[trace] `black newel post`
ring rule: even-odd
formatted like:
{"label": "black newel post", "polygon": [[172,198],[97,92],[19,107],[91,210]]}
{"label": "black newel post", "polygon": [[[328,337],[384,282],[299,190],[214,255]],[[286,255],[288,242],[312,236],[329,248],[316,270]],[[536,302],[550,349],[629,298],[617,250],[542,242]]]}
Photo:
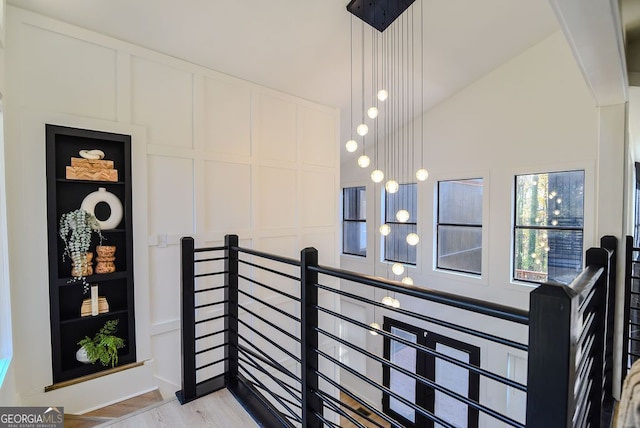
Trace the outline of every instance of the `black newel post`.
{"label": "black newel post", "polygon": [[226,256],[225,265],[225,276],[227,287],[225,290],[225,359],[225,379],[226,385],[234,387],[237,385],[238,373],[238,267],[238,235],[225,235]]}
{"label": "black newel post", "polygon": [[578,312],[577,303],[572,297],[570,289],[560,285],[546,283],[541,285],[530,294],[530,308],[528,365],[526,427],[570,427],[574,408],[573,387],[575,380],[574,370],[576,353],[576,344],[571,333],[571,320],[576,318]]}
{"label": "black newel post", "polygon": [[618,239],[614,236],[607,235],[601,238],[601,247],[610,252],[608,267],[608,278],[606,287],[607,301],[606,307],[607,313],[605,345],[605,374],[604,391],[605,393],[604,402],[606,406],[613,406],[613,368],[614,346],[614,327],[615,319],[616,285],[617,255]]}
{"label": "black newel post", "polygon": [[195,303],[194,252],[194,239],[190,237],[182,237],[181,242],[181,341],[182,350],[181,354],[182,370],[182,389],[175,393],[182,405],[196,398],[196,368],[195,345]]}
{"label": "black newel post", "polygon": [[318,333],[316,329],[318,325],[318,290],[316,286],[318,278],[317,272],[308,268],[318,265],[318,251],[313,248],[306,248],[301,251],[301,354],[302,366],[301,370],[302,378],[302,426],[306,428],[318,428],[322,425],[316,414],[322,414],[321,400],[313,391],[318,391],[318,355],[316,351],[318,346]]}

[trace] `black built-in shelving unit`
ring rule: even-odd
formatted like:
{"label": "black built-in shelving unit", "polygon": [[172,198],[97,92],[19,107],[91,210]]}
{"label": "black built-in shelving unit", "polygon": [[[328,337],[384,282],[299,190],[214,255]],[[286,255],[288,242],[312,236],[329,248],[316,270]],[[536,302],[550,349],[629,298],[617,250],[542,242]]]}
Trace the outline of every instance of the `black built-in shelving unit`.
{"label": "black built-in shelving unit", "polygon": [[[127,135],[72,128],[47,124],[46,130],[47,209],[48,227],[50,316],[53,380],[54,384],[110,369],[100,364],[84,364],[76,361],[77,342],[86,336],[93,337],[107,320],[119,319],[117,335],[125,339],[125,347],[119,351],[118,366],[136,362],[134,299],[132,198],[131,167],[131,137]],[[94,316],[80,317],[82,300],[91,296],[83,293],[83,285],[71,277],[71,264],[68,257],[63,258],[64,244],[58,233],[58,224],[62,214],[80,208],[83,198],[102,187],[119,198],[123,206],[123,219],[116,228],[101,231],[104,238],[103,245],[116,245],[116,271],[108,274],[95,274],[87,277],[88,284],[98,284],[100,296],[105,296],[109,305],[109,312]],[[65,179],[65,172],[73,157],[79,157],[79,150],[102,149],[106,159],[114,161],[114,167],[118,172],[118,182]],[[110,206],[100,201],[95,207],[96,218],[103,220],[110,216]],[[89,250],[95,254],[95,247],[100,241],[95,233]]]}

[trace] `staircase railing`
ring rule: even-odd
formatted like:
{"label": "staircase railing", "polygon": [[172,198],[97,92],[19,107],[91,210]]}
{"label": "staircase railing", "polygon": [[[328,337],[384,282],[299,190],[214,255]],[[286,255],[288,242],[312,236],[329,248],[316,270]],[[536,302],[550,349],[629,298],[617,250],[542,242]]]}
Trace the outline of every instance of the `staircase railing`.
{"label": "staircase railing", "polygon": [[[606,406],[611,401],[612,295],[612,262],[616,238],[604,237],[599,248],[587,250],[585,271],[570,285],[543,284],[532,292],[529,311],[319,265],[317,250],[305,248],[297,260],[239,247],[237,235],[226,236],[225,246],[195,249],[193,238],[182,239],[182,389],[176,393],[183,404],[226,386],[264,426],[341,426],[347,422],[357,426],[404,426],[406,421],[386,409],[392,401],[418,423],[457,426],[433,404],[436,399],[460,403],[466,408],[469,426],[600,426],[607,417]],[[356,319],[341,306],[362,306],[367,314],[434,328],[507,354],[522,355],[529,367],[526,382],[516,380],[505,367],[493,371],[480,361],[463,360],[443,350],[369,324],[368,320]],[[388,357],[379,342],[407,349],[421,361],[430,359],[467,375],[483,386],[483,394],[474,396]],[[486,390],[526,400],[526,414],[517,414],[486,396]],[[413,398],[389,385],[389,372],[410,382],[418,393]],[[362,332],[364,339],[348,340],[348,331]],[[432,316],[442,307],[455,316]],[[377,293],[390,297],[384,304],[376,298]],[[526,338],[528,328],[528,345],[517,338]],[[486,328],[476,326],[483,320]]]}

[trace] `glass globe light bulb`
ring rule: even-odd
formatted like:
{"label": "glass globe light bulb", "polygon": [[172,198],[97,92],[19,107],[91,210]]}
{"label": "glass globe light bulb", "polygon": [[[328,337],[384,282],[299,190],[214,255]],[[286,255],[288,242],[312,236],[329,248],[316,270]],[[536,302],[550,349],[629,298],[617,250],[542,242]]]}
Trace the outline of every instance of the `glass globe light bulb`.
{"label": "glass globe light bulb", "polygon": [[401,282],[406,285],[413,285],[414,283],[413,279],[411,277],[407,276],[403,278],[402,278]]}
{"label": "glass globe light bulb", "polygon": [[380,326],[378,323],[374,322],[373,322],[368,325],[372,328],[371,329],[369,332],[370,334],[374,336],[378,335],[377,331],[375,330],[380,330]]}
{"label": "glass globe light bulb", "polygon": [[374,106],[375,107],[371,107],[367,110],[367,114],[369,118],[374,119],[378,116],[379,112],[377,108]]}
{"label": "glass globe light bulb", "polygon": [[420,169],[416,171],[416,178],[420,181],[425,181],[428,177],[429,174],[427,170],[423,168]]}
{"label": "glass globe light bulb", "polygon": [[399,187],[399,185],[397,181],[393,180],[390,180],[386,182],[385,187],[386,191],[390,193],[394,193],[398,191]]}
{"label": "glass globe light bulb", "polygon": [[552,220],[551,224],[554,226],[558,225],[558,221],[554,219],[555,220]]}
{"label": "glass globe light bulb", "polygon": [[415,233],[409,233],[406,238],[406,242],[410,245],[414,246],[418,244],[419,240],[419,236]]}
{"label": "glass globe light bulb", "polygon": [[400,263],[394,263],[392,266],[392,271],[395,275],[399,275],[403,274],[405,269],[403,265]]}
{"label": "glass globe light bulb", "polygon": [[393,304],[393,298],[389,296],[386,296],[382,298],[381,303],[388,306],[392,306]]}
{"label": "glass globe light bulb", "polygon": [[562,204],[562,199],[560,198],[556,198],[556,203],[560,204],[561,202]]}
{"label": "glass globe light bulb", "polygon": [[392,306],[394,308],[398,308],[400,307],[400,303],[398,299],[393,298],[392,301],[391,307]]}
{"label": "glass globe light bulb", "polygon": [[381,170],[375,169],[377,170],[372,171],[371,176],[372,181],[376,183],[380,183],[384,178],[384,174]]}
{"label": "glass globe light bulb", "polygon": [[557,216],[558,215],[560,214],[560,210],[554,210],[553,214]]}
{"label": "glass globe light bulb", "polygon": [[398,210],[396,214],[396,218],[399,222],[404,223],[408,221],[410,217],[410,215],[408,211],[406,210]]}
{"label": "glass globe light bulb", "polygon": [[377,92],[377,96],[378,100],[383,101],[384,101],[388,98],[388,94],[387,90],[383,89],[382,89]]}
{"label": "glass globe light bulb", "polygon": [[358,125],[356,130],[359,135],[361,136],[365,136],[368,132],[368,127],[366,124],[362,123],[363,124]]}
{"label": "glass globe light bulb", "polygon": [[345,145],[346,150],[351,153],[355,152],[357,149],[358,148],[358,144],[355,140],[351,139],[352,140],[347,141]]}
{"label": "glass globe light bulb", "polygon": [[362,168],[365,168],[369,166],[370,164],[370,159],[367,155],[363,155],[359,157],[357,161],[359,166]]}
{"label": "glass globe light bulb", "polygon": [[384,225],[380,226],[379,230],[382,235],[385,236],[389,235],[389,234],[391,230],[390,226],[387,224],[382,224]]}

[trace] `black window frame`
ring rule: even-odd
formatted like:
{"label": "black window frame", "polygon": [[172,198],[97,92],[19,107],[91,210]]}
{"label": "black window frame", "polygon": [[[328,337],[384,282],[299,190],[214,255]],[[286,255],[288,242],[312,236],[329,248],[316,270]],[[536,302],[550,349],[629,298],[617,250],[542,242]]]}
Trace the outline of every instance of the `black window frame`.
{"label": "black window frame", "polygon": [[[443,227],[480,228],[481,232],[481,236],[482,238],[482,230],[483,226],[482,222],[478,224],[470,223],[449,223],[440,221],[440,212],[441,202],[440,197],[441,193],[440,184],[448,182],[459,182],[475,180],[481,180],[481,186],[484,186],[484,179],[481,177],[474,177],[476,178],[455,179],[438,181],[436,217],[436,251],[435,260],[436,269],[444,271],[462,273],[479,277],[482,276],[482,255],[483,247],[481,237],[481,248],[480,246],[481,256],[480,269],[478,273],[470,270],[456,269],[448,267],[443,267],[439,265],[440,257],[439,258],[440,242],[440,228]],[[482,203],[484,205],[484,193]]]}
{"label": "black window frame", "polygon": [[[366,236],[366,186],[351,186],[342,188],[343,205],[342,212],[342,254],[360,257],[366,257],[367,253]],[[347,230],[346,224],[353,224],[356,223],[365,223],[365,241],[364,254],[344,251],[346,247],[345,245],[347,237],[346,228]],[[346,210],[347,206],[345,202],[347,195],[346,196],[348,190],[354,190],[355,198],[353,203],[356,208],[356,218],[347,218]],[[361,212],[360,206],[361,200],[360,195],[364,193],[365,205],[364,212]]]}
{"label": "black window frame", "polygon": [[[384,223],[390,226],[391,231],[388,235],[384,236],[383,243],[384,250],[383,259],[385,262],[394,263],[400,263],[406,265],[417,266],[417,251],[416,253],[414,261],[401,260],[398,258],[389,258],[389,252],[387,244],[387,241],[394,232],[394,226],[410,226],[408,233],[417,233],[418,202],[417,201],[417,183],[406,183],[402,184],[399,184],[399,188],[397,194],[403,186],[412,186],[414,191],[413,193],[416,215],[411,217],[408,222],[400,222],[393,216],[390,220],[387,216],[389,211],[388,200],[389,202],[389,196],[388,192],[384,192],[383,204]],[[404,239],[403,241],[407,246],[407,255],[409,252],[409,245]]]}
{"label": "black window frame", "polygon": [[[511,254],[512,260],[511,275],[512,281],[521,282],[532,284],[541,284],[549,280],[548,275],[550,270],[547,268],[547,279],[538,281],[530,279],[516,277],[517,265],[517,235],[519,230],[529,230],[563,232],[561,231],[572,232],[580,232],[581,241],[581,245],[579,253],[581,265],[584,265],[584,215],[585,211],[584,202],[584,193],[582,196],[582,226],[567,226],[548,224],[543,226],[527,225],[518,225],[518,178],[523,176],[561,174],[563,173],[582,172],[582,181],[583,191],[586,181],[586,169],[568,169],[566,170],[518,174],[514,176],[513,205],[514,203],[513,214],[512,243]],[[579,272],[575,272],[577,277]]]}

